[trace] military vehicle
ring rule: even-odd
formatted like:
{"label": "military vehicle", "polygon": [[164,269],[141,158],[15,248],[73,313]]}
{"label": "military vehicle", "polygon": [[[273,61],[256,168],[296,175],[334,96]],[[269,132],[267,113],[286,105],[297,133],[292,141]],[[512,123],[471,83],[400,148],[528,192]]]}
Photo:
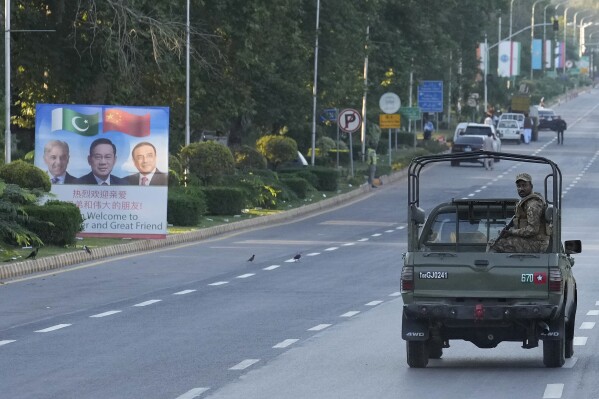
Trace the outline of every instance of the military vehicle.
{"label": "military vehicle", "polygon": [[[572,356],[577,302],[577,287],[572,271],[575,259],[570,255],[581,252],[581,240],[561,241],[561,201],[562,179],[561,171],[555,163],[543,157],[481,151],[470,153],[446,154],[418,157],[412,161],[408,170],[408,241],[401,274],[401,292],[403,301],[402,336],[406,342],[407,362],[411,368],[425,368],[430,359],[440,359],[452,339],[469,341],[480,348],[493,348],[503,341],[522,342],[522,348],[536,348],[542,340],[543,350],[543,362],[546,367],[561,367]],[[420,204],[424,183],[421,171],[430,164],[472,161],[473,157],[481,160],[488,157],[509,161],[542,165],[543,174],[547,173],[541,183],[537,177],[533,190],[543,194],[547,204],[544,216],[550,239],[546,253],[500,253],[488,251],[489,240],[497,238],[500,232],[512,218],[518,200],[514,198],[489,198],[449,199],[431,209],[427,217]],[[524,164],[521,169],[534,168],[536,176],[538,165]]]}

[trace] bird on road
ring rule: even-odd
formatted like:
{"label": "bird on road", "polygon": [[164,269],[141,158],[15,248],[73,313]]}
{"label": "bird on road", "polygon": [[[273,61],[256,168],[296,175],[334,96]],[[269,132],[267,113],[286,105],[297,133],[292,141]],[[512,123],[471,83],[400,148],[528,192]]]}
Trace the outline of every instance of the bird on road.
{"label": "bird on road", "polygon": [[87,254],[91,255],[92,254],[91,250],[87,245],[83,245],[83,248]]}
{"label": "bird on road", "polygon": [[38,247],[34,249],[25,259],[36,259],[36,257],[38,253],[39,248]]}
{"label": "bird on road", "polygon": [[251,256],[247,261],[249,262],[253,262],[255,258],[255,256],[253,253]]}
{"label": "bird on road", "polygon": [[301,257],[301,255],[302,254],[298,253],[293,257],[293,259],[295,262],[299,262]]}

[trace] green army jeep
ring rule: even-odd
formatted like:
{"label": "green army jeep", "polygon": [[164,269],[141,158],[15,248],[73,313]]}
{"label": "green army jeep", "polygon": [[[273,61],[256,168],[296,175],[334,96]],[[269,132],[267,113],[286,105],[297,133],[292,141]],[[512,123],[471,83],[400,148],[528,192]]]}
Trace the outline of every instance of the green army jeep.
{"label": "green army jeep", "polygon": [[[481,348],[493,348],[503,341],[522,342],[522,348],[535,348],[543,340],[543,361],[546,367],[561,367],[572,356],[577,302],[576,282],[572,273],[574,260],[570,255],[581,251],[580,240],[561,242],[561,172],[557,165],[546,158],[515,154],[478,151],[474,153],[449,154],[418,157],[411,162],[408,172],[408,245],[401,274],[401,291],[403,302],[402,336],[406,343],[408,366],[418,368],[426,367],[429,360],[441,358],[444,348],[449,348],[449,340],[466,340]],[[426,165],[441,162],[464,161],[474,157],[481,160],[486,157],[516,162],[544,164],[548,172],[544,179],[544,196],[546,200],[545,223],[551,226],[550,243],[545,253],[501,253],[489,252],[487,247],[490,239],[495,239],[514,215],[517,199],[453,199],[438,205],[425,217],[425,212],[420,206],[420,173]]]}

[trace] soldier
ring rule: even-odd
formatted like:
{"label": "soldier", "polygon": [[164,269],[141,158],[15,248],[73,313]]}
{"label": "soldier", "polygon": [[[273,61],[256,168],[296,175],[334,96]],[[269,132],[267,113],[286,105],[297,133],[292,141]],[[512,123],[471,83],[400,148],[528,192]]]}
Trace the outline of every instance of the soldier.
{"label": "soldier", "polygon": [[518,194],[522,199],[517,203],[513,220],[500,234],[496,240],[489,243],[489,250],[493,252],[534,253],[545,252],[549,243],[550,226],[547,225],[544,214],[546,207],[546,203],[541,194],[532,192],[533,186],[531,176],[526,173],[519,173],[516,178],[516,185]]}

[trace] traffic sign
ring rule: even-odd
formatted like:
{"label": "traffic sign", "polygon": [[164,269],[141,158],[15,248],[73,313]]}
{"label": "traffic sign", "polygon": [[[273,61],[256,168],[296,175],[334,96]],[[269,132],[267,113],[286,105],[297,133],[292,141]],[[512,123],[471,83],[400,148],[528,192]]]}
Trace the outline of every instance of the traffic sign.
{"label": "traffic sign", "polygon": [[338,121],[338,125],[341,130],[347,133],[351,133],[359,129],[361,122],[361,115],[357,110],[353,109],[344,109],[339,112]]}
{"label": "traffic sign", "polygon": [[418,107],[424,112],[443,112],[443,81],[423,81],[418,87]]}
{"label": "traffic sign", "polygon": [[336,107],[331,109],[324,109],[320,117],[321,122],[330,121],[332,122],[337,120],[337,111]]}
{"label": "traffic sign", "polygon": [[401,122],[401,118],[399,114],[380,114],[379,117],[379,127],[382,129],[389,129],[400,128]]}
{"label": "traffic sign", "polygon": [[379,101],[379,105],[381,110],[386,114],[392,114],[396,113],[399,109],[401,105],[400,99],[398,95],[394,93],[389,92],[382,95]]}
{"label": "traffic sign", "polygon": [[421,112],[419,107],[403,107],[399,109],[399,113],[409,120],[419,120],[421,117]]}

